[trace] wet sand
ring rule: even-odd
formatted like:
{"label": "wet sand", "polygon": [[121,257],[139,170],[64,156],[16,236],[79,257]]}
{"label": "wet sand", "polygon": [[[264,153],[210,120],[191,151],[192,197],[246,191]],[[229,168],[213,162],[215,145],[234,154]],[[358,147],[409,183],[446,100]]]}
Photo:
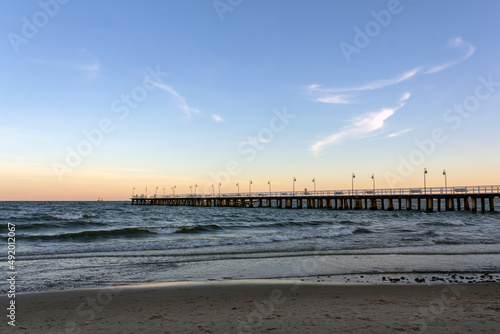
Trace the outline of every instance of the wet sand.
{"label": "wet sand", "polygon": [[[170,283],[109,288],[21,294],[16,295],[16,331],[6,323],[10,320],[5,317],[0,327],[0,332],[35,333],[266,333],[340,333],[345,332],[372,333],[385,332],[468,333],[472,332],[496,333],[500,327],[500,283],[459,284],[381,284],[285,281],[281,280],[247,280],[243,281]],[[1,305],[8,305],[7,295],[0,297]]]}

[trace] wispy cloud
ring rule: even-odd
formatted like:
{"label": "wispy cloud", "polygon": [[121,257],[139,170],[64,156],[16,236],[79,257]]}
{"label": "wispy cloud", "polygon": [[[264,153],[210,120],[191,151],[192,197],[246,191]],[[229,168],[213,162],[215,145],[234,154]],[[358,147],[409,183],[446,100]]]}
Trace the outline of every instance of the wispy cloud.
{"label": "wispy cloud", "polygon": [[179,108],[189,117],[191,117],[193,113],[194,114],[200,113],[200,110],[189,107],[184,97],[182,96],[170,86],[151,80],[150,79],[150,83],[170,94],[177,102]]}
{"label": "wispy cloud", "polygon": [[392,108],[384,108],[376,112],[372,112],[356,117],[351,120],[350,124],[342,128],[337,132],[323,138],[318,141],[311,146],[311,150],[316,157],[324,148],[326,146],[338,144],[346,140],[366,138],[375,131],[381,129],[384,125],[385,121],[395,113],[399,109],[403,107],[410,96],[410,92],[407,92],[401,97],[399,106]]}
{"label": "wispy cloud", "polygon": [[439,72],[464,61],[471,57],[475,53],[475,48],[471,43],[464,41],[460,36],[447,42],[449,47],[464,49],[465,53],[462,57],[445,63],[429,67],[423,66],[418,66],[390,78],[377,80],[356,86],[334,87],[323,87],[318,84],[307,85],[304,91],[308,94],[314,96],[313,100],[317,102],[327,103],[342,104],[352,103],[350,99],[361,92],[366,91],[380,89],[401,83],[411,79],[418,75],[425,75]]}
{"label": "wispy cloud", "polygon": [[348,104],[352,102],[348,99],[353,96],[352,95],[342,94],[331,94],[327,93],[327,94],[321,97],[316,98],[315,101],[324,103],[337,104]]}
{"label": "wispy cloud", "polygon": [[409,128],[408,128],[397,132],[396,132],[389,134],[387,137],[391,138],[399,136],[408,132],[412,130]]}
{"label": "wispy cloud", "polygon": [[211,116],[214,121],[217,122],[221,122],[225,121],[221,116],[216,114],[212,114]]}
{"label": "wispy cloud", "polygon": [[379,89],[389,86],[394,85],[399,83],[410,79],[419,73],[420,68],[415,68],[410,70],[396,76],[396,77],[374,81],[360,86],[342,87],[321,88],[319,85],[310,85],[308,89],[314,90],[319,92],[332,93],[339,93],[361,91]]}
{"label": "wispy cloud", "polygon": [[475,52],[475,47],[471,43],[464,41],[460,36],[449,41],[448,44],[451,48],[452,47],[462,48],[466,50],[464,56],[458,59],[441,64],[434,66],[428,70],[422,74],[430,74],[439,72],[464,61],[471,57]]}

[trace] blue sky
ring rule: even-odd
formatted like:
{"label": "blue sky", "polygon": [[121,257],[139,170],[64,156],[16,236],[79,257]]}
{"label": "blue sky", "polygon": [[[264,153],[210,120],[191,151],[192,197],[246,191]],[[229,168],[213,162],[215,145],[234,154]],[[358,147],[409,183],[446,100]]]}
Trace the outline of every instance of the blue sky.
{"label": "blue sky", "polygon": [[211,185],[220,182],[222,192],[236,192],[236,182],[245,192],[251,179],[255,190],[266,190],[270,180],[275,191],[290,189],[295,176],[297,189],[312,188],[312,178],[316,178],[317,189],[349,189],[354,172],[356,188],[371,188],[374,173],[378,188],[422,187],[422,171],[426,167],[429,186],[443,186],[442,170],[446,168],[449,185],[500,184],[498,134],[500,95],[500,44],[498,40],[500,3],[496,1],[238,1],[121,1],[43,0],[39,1],[2,1],[0,62],[0,142],[1,199],[126,199],[136,187],[135,193],[145,193],[145,188],[167,192],[188,193],[196,183],[198,192],[212,192]]}

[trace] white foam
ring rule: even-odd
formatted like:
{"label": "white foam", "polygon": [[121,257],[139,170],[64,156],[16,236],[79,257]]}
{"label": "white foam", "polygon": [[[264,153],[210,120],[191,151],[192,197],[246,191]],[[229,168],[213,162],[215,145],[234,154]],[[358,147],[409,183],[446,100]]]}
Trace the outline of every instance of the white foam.
{"label": "white foam", "polygon": [[75,220],[82,219],[84,216],[81,214],[62,214],[58,215],[53,215],[54,218],[64,220]]}

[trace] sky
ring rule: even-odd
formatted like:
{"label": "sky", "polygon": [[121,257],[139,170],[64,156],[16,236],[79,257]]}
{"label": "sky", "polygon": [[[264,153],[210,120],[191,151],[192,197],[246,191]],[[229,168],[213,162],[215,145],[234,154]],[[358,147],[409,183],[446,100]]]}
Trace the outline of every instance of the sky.
{"label": "sky", "polygon": [[179,194],[219,192],[230,193],[256,191],[286,191],[305,188],[321,190],[357,189],[386,188],[423,187],[425,167],[427,187],[443,187],[445,173],[448,186],[500,185],[500,155],[498,128],[500,121],[499,1],[410,1],[242,0],[136,1],[54,0],[27,1],[1,0],[0,29],[0,200],[126,200],[133,194]]}

